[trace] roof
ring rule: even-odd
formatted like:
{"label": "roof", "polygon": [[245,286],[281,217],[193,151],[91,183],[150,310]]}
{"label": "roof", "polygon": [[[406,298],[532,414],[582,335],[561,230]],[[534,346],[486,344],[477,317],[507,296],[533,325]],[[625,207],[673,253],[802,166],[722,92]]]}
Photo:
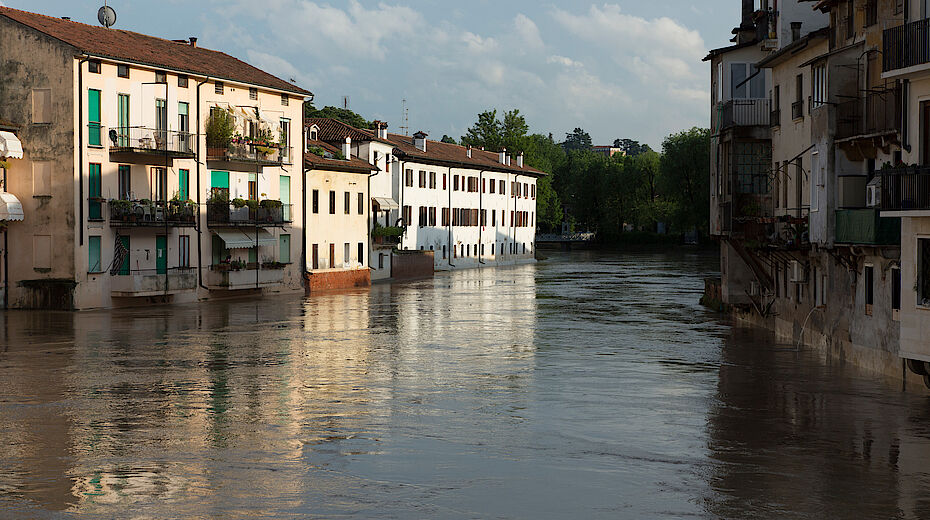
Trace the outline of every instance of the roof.
{"label": "roof", "polygon": [[464,166],[479,169],[515,173],[536,176],[542,176],[546,173],[526,165],[519,167],[514,159],[511,165],[504,165],[499,162],[499,152],[484,151],[477,148],[471,148],[471,159],[467,154],[467,148],[459,145],[437,141],[427,140],[426,153],[415,146],[413,137],[396,134],[388,134],[388,140],[393,143],[395,156],[404,157],[408,160],[451,166]]}
{"label": "roof", "polygon": [[761,43],[757,40],[736,44],[726,47],[715,49],[710,50],[706,56],[701,61],[708,61],[717,56],[723,54],[737,50],[755,45]]}
{"label": "roof", "polygon": [[815,39],[827,39],[830,31],[829,27],[825,27],[809,33],[803,37],[785,46],[779,50],[765,57],[756,64],[757,68],[766,68],[780,64],[786,59],[794,55],[807,47],[810,42]]}
{"label": "roof", "polygon": [[2,118],[0,118],[0,129],[4,129],[13,130],[20,128],[20,125],[18,125],[8,120],[6,120]]}
{"label": "roof", "polygon": [[236,81],[302,95],[310,95],[310,92],[224,53],[173,41],[129,31],[100,27],[0,6],[0,15],[72,46],[80,52],[98,57],[118,59],[149,66],[206,76],[222,80]]}
{"label": "roof", "polygon": [[358,141],[374,141],[392,145],[393,143],[376,137],[372,132],[356,128],[336,119],[330,118],[307,118],[305,122],[305,126],[310,126],[315,125],[319,128],[319,132],[318,136],[320,140],[331,142],[344,142],[346,137],[350,137],[353,142]]}
{"label": "roof", "polygon": [[[327,170],[340,171],[369,174],[373,171],[377,171],[380,169],[366,161],[354,156],[347,159],[327,158],[308,152],[304,154],[304,167],[305,171],[312,170]],[[307,147],[320,147],[334,155],[342,152],[340,149],[320,140],[307,140]]]}

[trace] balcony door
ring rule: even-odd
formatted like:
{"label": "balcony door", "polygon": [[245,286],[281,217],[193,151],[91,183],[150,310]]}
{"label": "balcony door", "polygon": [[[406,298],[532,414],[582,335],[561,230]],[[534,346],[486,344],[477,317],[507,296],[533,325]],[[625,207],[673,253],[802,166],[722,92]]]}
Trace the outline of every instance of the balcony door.
{"label": "balcony door", "polygon": [[179,151],[186,152],[191,152],[192,146],[189,131],[189,104],[185,102],[179,102],[178,107],[178,129]]}
{"label": "balcony door", "polygon": [[156,125],[155,132],[156,145],[158,149],[164,149],[167,145],[167,104],[165,99],[156,99],[155,121]]}
{"label": "balcony door", "polygon": [[124,147],[129,146],[130,140],[129,136],[130,116],[130,96],[127,94],[119,94],[118,97],[117,117],[118,121],[118,133],[117,146]]}
{"label": "balcony door", "polygon": [[158,235],[156,238],[156,274],[167,274],[167,237],[164,235]]}
{"label": "balcony door", "polygon": [[920,105],[921,126],[920,145],[921,147],[920,152],[921,161],[924,166],[930,164],[930,102],[922,102]]}

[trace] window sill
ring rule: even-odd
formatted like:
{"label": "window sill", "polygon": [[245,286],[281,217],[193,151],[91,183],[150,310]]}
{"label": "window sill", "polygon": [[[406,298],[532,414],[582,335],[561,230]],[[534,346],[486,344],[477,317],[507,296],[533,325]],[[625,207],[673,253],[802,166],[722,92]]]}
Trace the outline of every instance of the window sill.
{"label": "window sill", "polygon": [[88,144],[88,148],[93,149],[104,149],[105,147],[106,146],[100,145],[94,145]]}

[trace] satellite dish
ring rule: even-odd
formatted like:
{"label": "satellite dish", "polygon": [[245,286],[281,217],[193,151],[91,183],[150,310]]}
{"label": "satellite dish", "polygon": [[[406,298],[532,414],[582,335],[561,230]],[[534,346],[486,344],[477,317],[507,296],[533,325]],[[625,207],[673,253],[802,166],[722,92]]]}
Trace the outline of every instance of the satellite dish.
{"label": "satellite dish", "polygon": [[105,27],[108,28],[112,26],[116,23],[116,13],[114,9],[106,5],[99,9],[97,14],[99,23]]}

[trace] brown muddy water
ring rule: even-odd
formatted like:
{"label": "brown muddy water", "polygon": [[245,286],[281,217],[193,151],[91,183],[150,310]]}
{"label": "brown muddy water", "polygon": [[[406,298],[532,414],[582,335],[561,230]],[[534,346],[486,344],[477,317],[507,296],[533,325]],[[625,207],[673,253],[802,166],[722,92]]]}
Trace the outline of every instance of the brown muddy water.
{"label": "brown muddy water", "polygon": [[930,400],[853,369],[826,365],[812,352],[795,353],[763,331],[738,329],[698,304],[705,278],[718,267],[713,253],[685,250],[670,254],[643,252],[554,254],[543,264],[439,274],[435,279],[331,295],[84,313],[10,312],[0,318],[0,518],[704,518],[927,518],[930,514]]}

